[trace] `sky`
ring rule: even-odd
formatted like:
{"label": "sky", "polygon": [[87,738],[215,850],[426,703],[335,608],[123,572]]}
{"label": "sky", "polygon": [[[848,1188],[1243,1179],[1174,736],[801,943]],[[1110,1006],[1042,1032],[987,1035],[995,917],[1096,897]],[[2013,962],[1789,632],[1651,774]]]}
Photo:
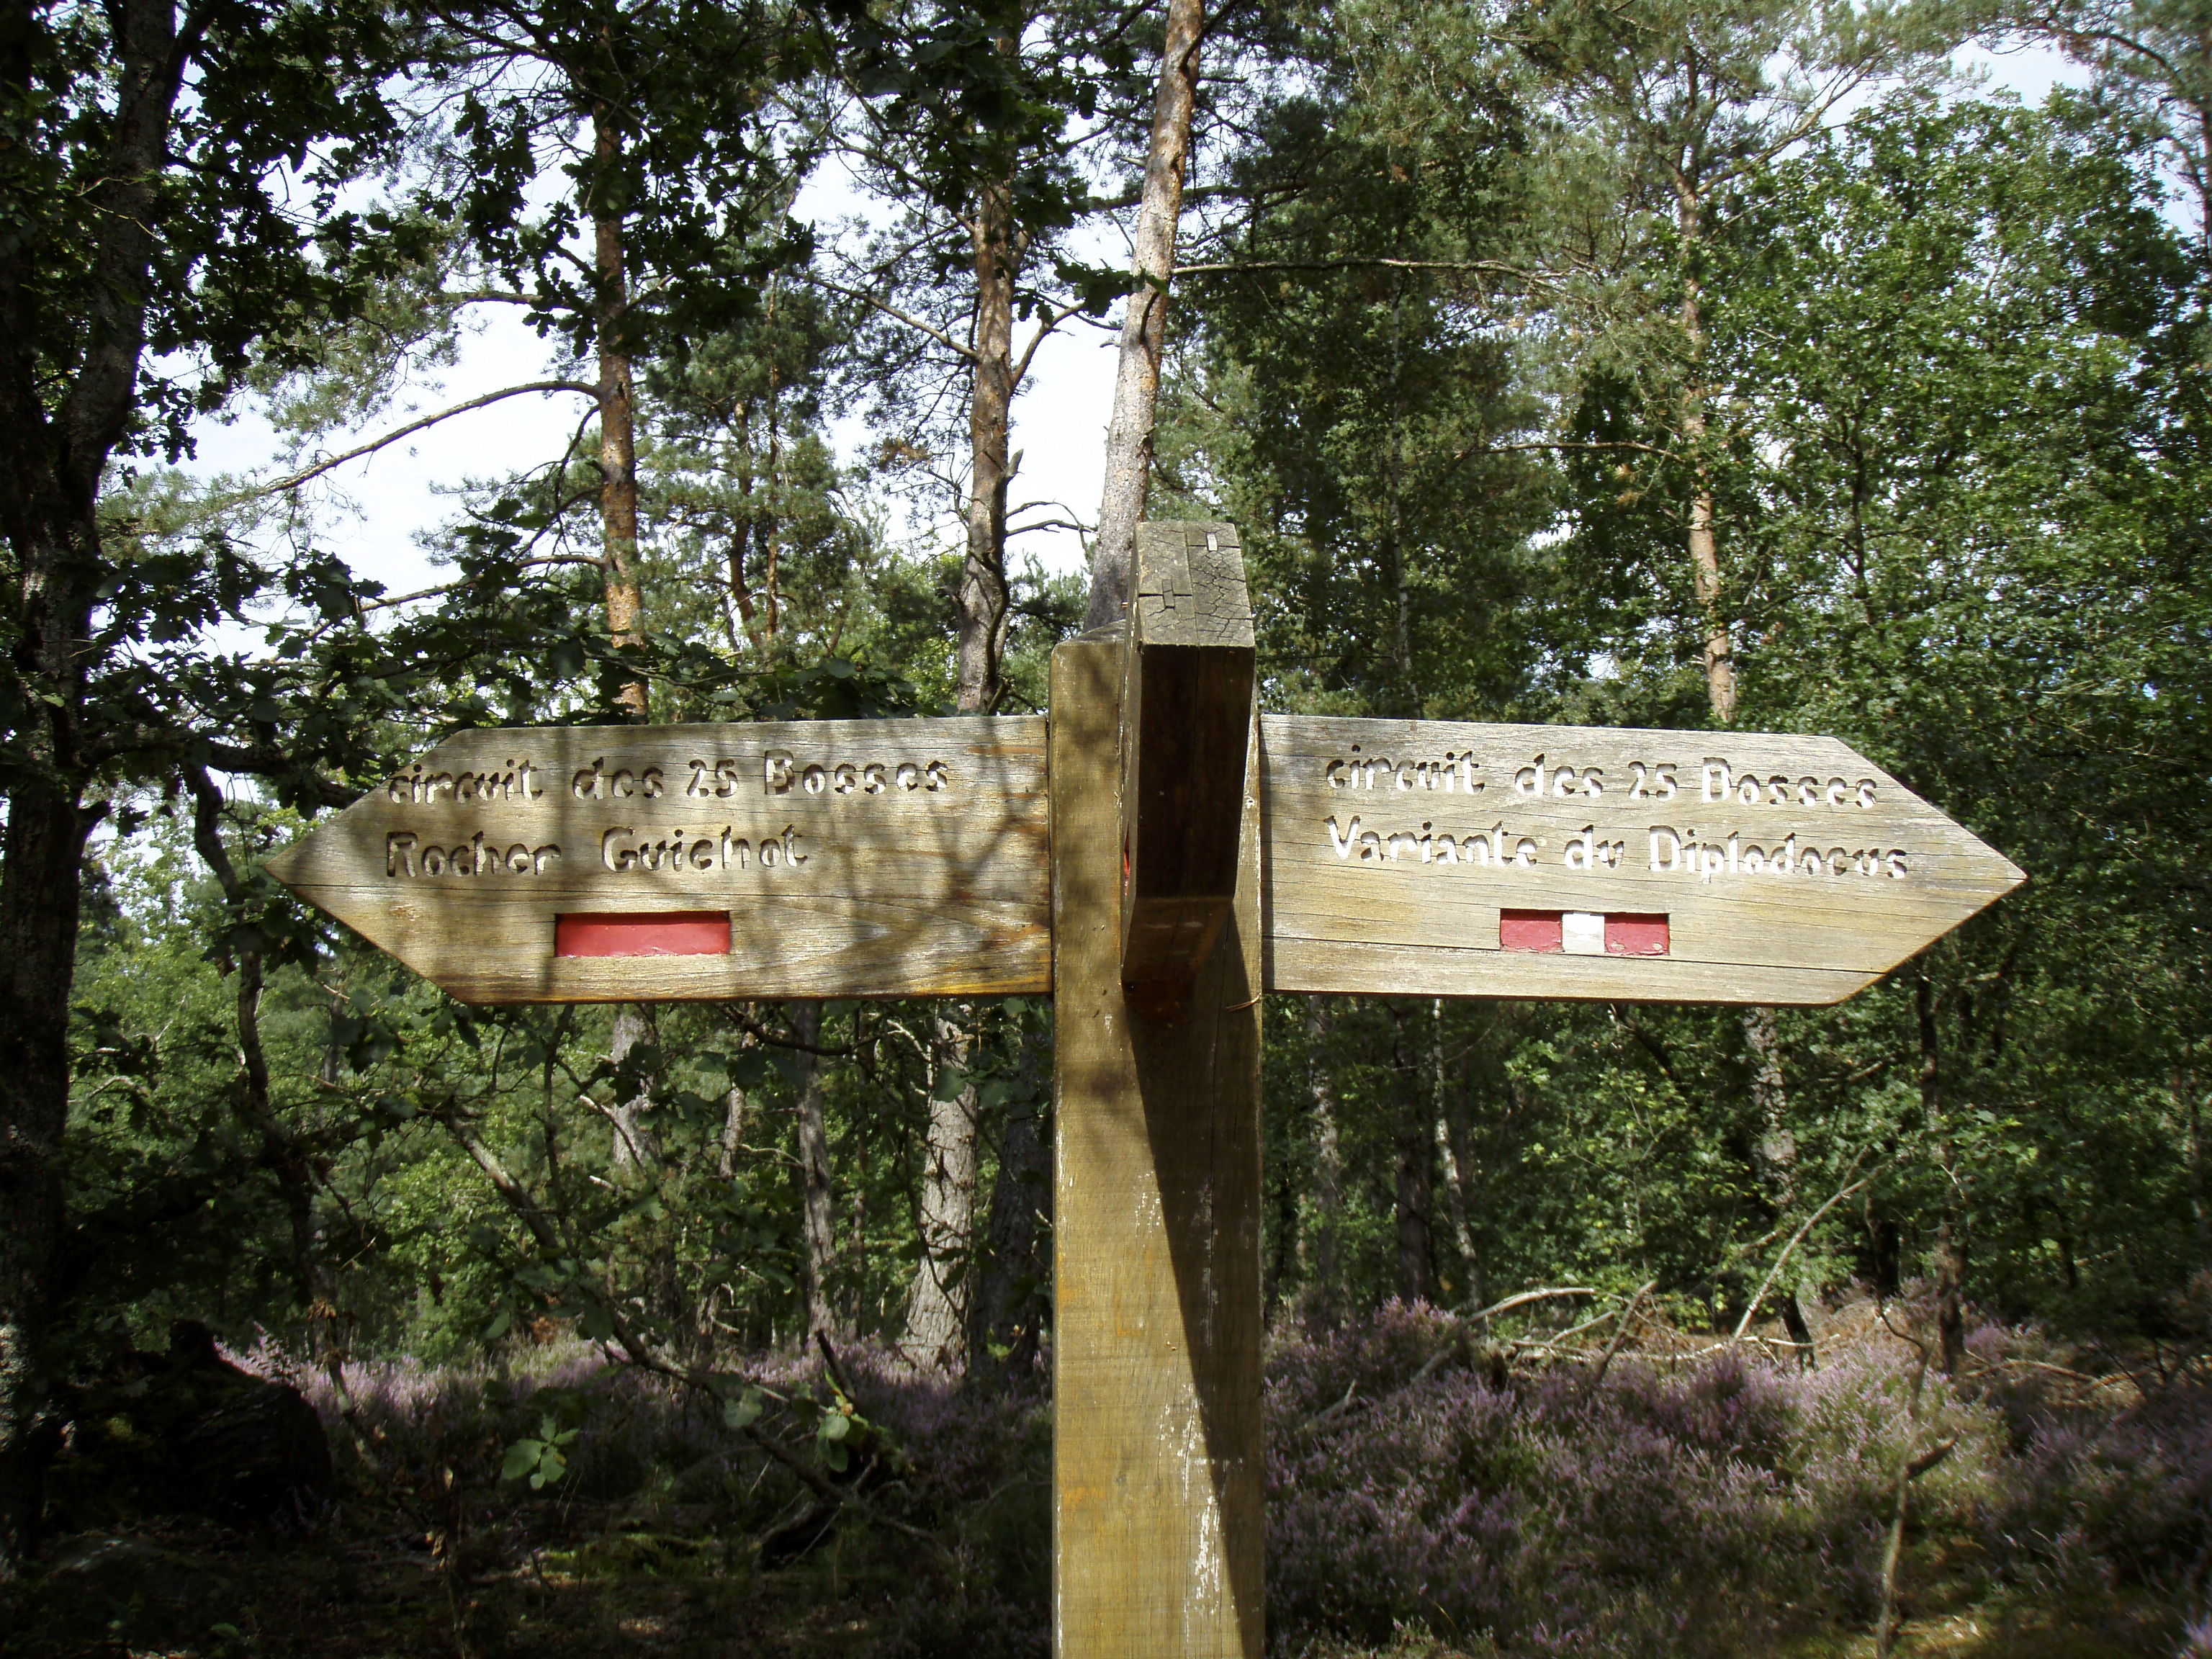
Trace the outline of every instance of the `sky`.
{"label": "sky", "polygon": [[[321,544],[394,593],[419,590],[439,580],[419,535],[455,514],[450,492],[466,479],[504,477],[556,456],[586,412],[584,399],[564,394],[515,398],[458,417],[334,471],[325,488]],[[1077,323],[1044,343],[1014,406],[1011,447],[1023,456],[1010,500],[1063,503],[1072,513],[1030,515],[1096,520],[1102,489],[1105,429],[1110,412],[1118,330]],[[381,423],[318,453],[337,453],[420,415],[545,374],[545,347],[507,307],[495,307],[465,340],[455,365],[414,390]],[[2056,52],[2045,48],[1996,56],[1975,47],[1957,54],[1955,66],[1987,74],[1990,87],[2011,89],[2032,106],[2057,84],[2081,84],[2086,76]],[[243,474],[270,469],[278,447],[267,422],[248,410],[228,424],[204,421],[198,431],[197,472]],[[1048,570],[1080,568],[1085,556],[1079,536],[1066,529],[1023,535],[1009,550],[1017,567],[1034,553]],[[829,174],[808,188],[798,212],[823,221],[881,210],[841,179]],[[857,416],[841,421],[831,435],[848,457],[866,444],[867,430]],[[916,547],[928,527],[895,519],[891,532],[905,546]],[[1109,257],[1103,243],[1091,257]]]}

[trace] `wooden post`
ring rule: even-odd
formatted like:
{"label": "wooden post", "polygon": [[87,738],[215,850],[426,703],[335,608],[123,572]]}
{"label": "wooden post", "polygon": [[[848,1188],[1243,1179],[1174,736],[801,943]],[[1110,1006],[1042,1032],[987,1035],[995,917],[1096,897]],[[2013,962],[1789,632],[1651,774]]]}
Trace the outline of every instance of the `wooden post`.
{"label": "wooden post", "polygon": [[1255,653],[1253,620],[1236,531],[1226,523],[1170,521],[1139,526],[1134,586],[1125,631],[1121,719],[1121,978],[1147,1012],[1179,1012],[1230,911],[1239,874],[1239,830],[1247,789]]}
{"label": "wooden post", "polygon": [[1054,652],[1052,666],[1050,747],[1056,1067],[1054,1410],[1054,1645],[1060,1659],[1260,1659],[1264,1631],[1260,1257],[1261,1194],[1257,758],[1249,708],[1233,902],[1182,1007],[1170,1018],[1133,1010],[1122,986],[1118,726],[1122,650],[1113,643],[1071,642]]}

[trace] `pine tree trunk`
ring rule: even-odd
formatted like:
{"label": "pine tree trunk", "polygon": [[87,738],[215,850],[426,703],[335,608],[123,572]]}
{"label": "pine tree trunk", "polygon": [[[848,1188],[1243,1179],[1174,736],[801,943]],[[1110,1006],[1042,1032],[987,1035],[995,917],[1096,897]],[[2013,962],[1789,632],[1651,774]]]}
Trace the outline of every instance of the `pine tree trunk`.
{"label": "pine tree trunk", "polygon": [[[1690,374],[1684,391],[1682,422],[1686,445],[1694,459],[1696,479],[1687,514],[1686,550],[1695,595],[1704,617],[1703,668],[1711,715],[1717,726],[1732,726],[1738,708],[1738,686],[1716,532],[1717,507],[1705,446],[1709,434],[1707,409],[1710,390],[1704,380],[1707,334],[1695,261],[1703,241],[1702,198],[1695,182],[1678,178],[1676,186],[1678,230],[1683,252],[1680,322]],[[1787,1122],[1787,1101],[1776,1012],[1771,1007],[1751,1007],[1741,1017],[1753,1069],[1751,1094],[1761,1126],[1753,1156],[1755,1176],[1778,1216],[1795,1203],[1796,1148]]]}
{"label": "pine tree trunk", "polygon": [[[1004,568],[1012,372],[1013,304],[1019,246],[1012,216],[1012,184],[995,179],[980,191],[970,232],[976,283],[970,411],[971,483],[956,628],[957,708],[963,714],[990,714],[1003,696],[1001,658],[1011,614]],[[965,1364],[964,1278],[971,1239],[978,1160],[976,1093],[972,1085],[951,1100],[931,1099],[921,1194],[922,1256],[909,1289],[901,1352],[923,1369],[958,1375]],[[966,1069],[965,1010],[935,1022],[939,1054]]]}
{"label": "pine tree trunk", "polygon": [[957,624],[957,708],[963,714],[993,713],[1003,693],[1000,661],[1009,618],[1005,553],[1011,410],[1013,386],[1012,328],[1018,250],[1012,216],[1012,185],[994,180],[980,191],[972,231],[976,295],[972,343],[975,352],[970,404],[971,482]]}
{"label": "pine tree trunk", "polygon": [[1117,623],[1126,611],[1138,524],[1143,516],[1152,463],[1166,318],[1181,204],[1187,170],[1205,21],[1203,0],[1169,0],[1161,69],[1134,240],[1133,270],[1143,284],[1129,297],[1122,331],[1113,411],[1109,426],[1099,530],[1092,556],[1092,582],[1085,622],[1087,629]]}
{"label": "pine tree trunk", "polygon": [[[805,1258],[805,1286],[807,1328],[801,1334],[802,1346],[818,1333],[836,1338],[842,1335],[830,1293],[836,1253],[833,1185],[819,1054],[801,1051],[798,1056],[803,1073],[797,1101],[797,1171]],[[821,1012],[818,1003],[793,1004],[790,1020],[797,1039],[811,1048],[820,1046]]]}
{"label": "pine tree trunk", "polygon": [[[623,216],[619,211],[597,211],[594,216],[597,291],[597,326],[604,590],[610,636],[617,647],[635,647],[642,640],[642,599],[637,568],[638,519],[633,365],[625,343],[627,304]],[[608,191],[621,157],[621,139],[612,107],[603,100],[594,109],[594,148],[599,191]],[[642,723],[649,719],[649,695],[645,683],[633,680],[623,686],[617,698],[630,719]]]}

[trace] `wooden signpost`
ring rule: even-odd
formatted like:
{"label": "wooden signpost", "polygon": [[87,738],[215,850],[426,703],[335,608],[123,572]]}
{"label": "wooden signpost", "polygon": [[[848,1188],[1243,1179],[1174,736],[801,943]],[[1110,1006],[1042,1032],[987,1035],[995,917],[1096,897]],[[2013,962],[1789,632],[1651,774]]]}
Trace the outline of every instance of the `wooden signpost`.
{"label": "wooden signpost", "polygon": [[1235,531],[1222,523],[1146,525],[1124,637],[1066,643],[1053,657],[1050,717],[482,731],[455,736],[270,861],[274,876],[461,1000],[476,1003],[1053,994],[1055,1001],[1054,1641],[1063,1659],[1257,1659],[1262,1650],[1260,1001],[1263,991],[1818,1005],[1848,997],[2020,883],[2015,867],[1841,743],[1809,737],[1255,715],[1252,621]]}

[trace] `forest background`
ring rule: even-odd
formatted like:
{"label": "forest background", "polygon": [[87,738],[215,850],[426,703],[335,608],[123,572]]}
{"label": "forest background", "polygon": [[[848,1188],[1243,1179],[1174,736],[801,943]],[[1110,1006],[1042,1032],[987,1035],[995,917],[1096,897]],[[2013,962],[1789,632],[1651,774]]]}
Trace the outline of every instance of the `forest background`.
{"label": "forest background", "polygon": [[[1046,340],[1120,316],[1142,185],[1164,19],[1139,4],[340,3],[18,3],[0,31],[5,674],[0,674],[0,1562],[29,1551],[80,1389],[181,1317],[325,1373],[390,1358],[497,1370],[561,1340],[712,1393],[737,1426],[842,1470],[824,1416],[795,1415],[764,1379],[817,1336],[981,1393],[1036,1389],[1049,1340],[1050,1010],[1036,1001],[468,1010],[289,902],[258,861],[445,733],[469,726],[1038,709],[1048,650],[1084,624],[1084,574],[1021,555],[1024,535],[1092,532],[1089,503],[1026,502],[1012,410]],[[1801,1013],[1328,997],[1267,1008],[1267,1310],[1279,1331],[1327,1334],[1394,1299],[1474,1310],[1541,1285],[1641,1300],[1685,1331],[1772,1317],[1799,1343],[1839,1296],[1923,1289],[1936,1366],[1956,1372],[1980,1317],[2153,1353],[2204,1340],[2209,677],[2212,15],[2186,0],[2033,8],[1370,1],[1206,14],[1146,511],[1238,525],[1258,605],[1264,705],[1301,712],[1833,732],[2018,862],[2028,885],[1842,1008]],[[449,492],[419,590],[394,592],[343,559],[346,460],[444,450],[534,398],[564,410],[562,441]],[[543,355],[456,410],[419,402],[487,313],[524,320]],[[1955,77],[1966,42],[2061,52],[2080,72],[2034,107]],[[275,434],[269,465],[216,475],[187,465],[212,421]],[[563,1468],[551,1421],[505,1448],[509,1478]]]}

